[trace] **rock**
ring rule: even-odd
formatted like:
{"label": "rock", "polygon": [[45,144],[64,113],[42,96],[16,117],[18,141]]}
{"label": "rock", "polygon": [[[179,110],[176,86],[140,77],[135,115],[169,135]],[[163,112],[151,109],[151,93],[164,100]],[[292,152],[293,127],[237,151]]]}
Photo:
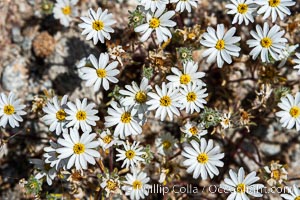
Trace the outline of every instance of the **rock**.
{"label": "rock", "polygon": [[276,144],[261,143],[259,147],[259,148],[264,154],[268,156],[272,156],[278,154],[281,150],[280,145]]}
{"label": "rock", "polygon": [[17,58],[11,63],[4,67],[1,77],[1,84],[3,88],[4,89],[10,91],[18,92],[26,90],[26,89],[28,85],[27,80],[28,82],[28,75],[27,73],[28,71],[26,67],[26,59],[22,57],[18,57],[20,58]]}
{"label": "rock", "polygon": [[13,42],[18,43],[22,42],[24,38],[23,37],[21,34],[20,29],[19,27],[13,27],[12,30],[12,38]]}

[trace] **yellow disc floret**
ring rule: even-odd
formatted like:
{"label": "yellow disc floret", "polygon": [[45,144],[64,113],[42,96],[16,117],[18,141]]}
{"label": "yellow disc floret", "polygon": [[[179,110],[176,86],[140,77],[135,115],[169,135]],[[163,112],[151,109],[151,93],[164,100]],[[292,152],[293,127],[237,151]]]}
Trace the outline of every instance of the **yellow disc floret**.
{"label": "yellow disc floret", "polygon": [[92,24],[92,28],[97,31],[99,31],[103,30],[104,26],[104,25],[103,21],[99,20],[95,20]]}
{"label": "yellow disc floret", "polygon": [[58,121],[64,121],[66,117],[66,112],[62,109],[58,110],[56,113],[56,117]]}
{"label": "yellow disc floret", "polygon": [[290,110],[290,112],[289,112],[292,117],[294,118],[298,118],[300,115],[300,107],[296,106],[293,106]]}
{"label": "yellow disc floret", "polygon": [[198,131],[197,127],[194,126],[189,129],[189,130],[192,135],[196,135],[198,132]]}
{"label": "yellow disc floret", "polygon": [[76,143],[73,147],[73,152],[76,154],[80,154],[84,153],[85,149],[85,148],[84,144],[80,143]]}
{"label": "yellow disc floret", "polygon": [[141,181],[137,180],[135,180],[132,185],[134,190],[136,190],[141,189],[143,184],[142,183]]}
{"label": "yellow disc floret", "polygon": [[117,183],[115,181],[111,180],[107,180],[106,183],[106,188],[108,188],[110,190],[115,190],[117,187]]}
{"label": "yellow disc floret", "polygon": [[136,102],[141,103],[145,103],[147,99],[147,96],[145,92],[141,91],[140,91],[136,93],[135,98]]}
{"label": "yellow disc floret", "polygon": [[107,74],[105,69],[97,69],[96,72],[98,77],[101,78],[105,78]]}
{"label": "yellow disc floret", "polygon": [[208,155],[205,153],[200,153],[197,157],[197,161],[202,164],[206,164],[208,161]]}
{"label": "yellow disc floret", "polygon": [[180,83],[183,84],[188,84],[191,80],[191,78],[189,74],[182,74],[180,77]]}
{"label": "yellow disc floret", "polygon": [[62,8],[62,13],[65,15],[70,15],[71,13],[71,7],[69,6],[65,6],[67,7]]}
{"label": "yellow disc floret", "polygon": [[5,105],[3,111],[6,115],[11,115],[15,113],[15,109],[14,106],[13,106],[9,104],[10,105]]}
{"label": "yellow disc floret", "polygon": [[268,48],[272,46],[272,40],[270,38],[266,37],[262,39],[261,42],[260,41],[262,47],[264,48]]}
{"label": "yellow disc floret", "polygon": [[152,18],[149,22],[149,27],[154,29],[158,27],[159,27],[160,23],[160,20],[159,19],[154,17],[155,18]]}
{"label": "yellow disc floret", "polygon": [[279,6],[281,1],[279,0],[269,0],[269,4],[271,7],[275,7]]}
{"label": "yellow disc floret", "polygon": [[197,98],[197,96],[195,92],[189,92],[186,97],[188,102],[194,102]]}
{"label": "yellow disc floret", "polygon": [[223,40],[218,40],[215,46],[216,49],[219,50],[223,50],[225,47],[225,41]]}
{"label": "yellow disc floret", "polygon": [[126,158],[131,160],[132,159],[135,157],[135,152],[132,150],[127,150],[125,153]]}
{"label": "yellow disc floret", "polygon": [[76,115],[77,120],[81,121],[82,120],[86,120],[87,116],[87,113],[85,111],[79,110]]}
{"label": "yellow disc floret", "polygon": [[163,106],[167,107],[171,105],[171,98],[168,96],[164,96],[162,97],[161,97],[160,101],[160,105]]}
{"label": "yellow disc floret", "polygon": [[168,149],[172,146],[171,145],[170,141],[164,141],[162,144],[162,145],[164,149]]}
{"label": "yellow disc floret", "polygon": [[239,193],[244,193],[246,190],[246,185],[243,183],[241,183],[236,186],[236,191]]}
{"label": "yellow disc floret", "polygon": [[107,144],[108,144],[112,141],[112,137],[108,135],[106,135],[103,139],[102,137],[103,142]]}
{"label": "yellow disc floret", "polygon": [[128,112],[126,112],[122,114],[121,117],[121,122],[124,123],[130,123],[131,119],[131,114]]}
{"label": "yellow disc floret", "polygon": [[239,4],[237,8],[238,12],[241,14],[245,14],[248,10],[248,5],[246,4]]}

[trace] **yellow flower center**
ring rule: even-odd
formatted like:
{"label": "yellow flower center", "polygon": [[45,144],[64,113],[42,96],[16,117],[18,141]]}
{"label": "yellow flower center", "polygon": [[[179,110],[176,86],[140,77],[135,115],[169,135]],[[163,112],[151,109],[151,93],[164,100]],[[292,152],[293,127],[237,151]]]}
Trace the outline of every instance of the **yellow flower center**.
{"label": "yellow flower center", "polygon": [[182,74],[180,77],[180,83],[183,84],[188,84],[191,80],[191,79],[190,75],[186,74]]}
{"label": "yellow flower center", "polygon": [[149,27],[154,29],[158,27],[159,27],[160,23],[160,20],[159,19],[154,17],[155,18],[152,18],[149,22]]}
{"label": "yellow flower center", "polygon": [[145,92],[141,91],[137,92],[135,96],[135,100],[139,103],[141,103],[141,104],[146,102],[147,98],[147,96]]}
{"label": "yellow flower center", "polygon": [[62,7],[62,11],[64,15],[70,15],[71,13],[71,7],[69,6],[67,6],[63,8]]}
{"label": "yellow flower center", "polygon": [[84,144],[80,143],[78,143],[74,145],[73,148],[73,152],[76,154],[80,154],[84,153],[85,149],[85,148]]}
{"label": "yellow flower center", "polygon": [[171,143],[168,141],[164,141],[162,144],[163,148],[165,149],[169,149],[171,147]]}
{"label": "yellow flower center", "polygon": [[142,183],[141,181],[137,180],[135,180],[132,185],[134,190],[136,190],[141,189],[143,184]]}
{"label": "yellow flower center", "polygon": [[196,38],[196,34],[192,32],[193,33],[189,33],[188,35],[188,39],[193,40]]}
{"label": "yellow flower center", "polygon": [[14,114],[15,110],[14,106],[13,106],[9,104],[10,105],[5,105],[4,108],[4,112],[6,115],[10,115]]}
{"label": "yellow flower center", "polygon": [[189,92],[186,97],[188,102],[194,102],[196,100],[197,96],[195,92]]}
{"label": "yellow flower center", "polygon": [[246,189],[246,185],[243,183],[241,183],[236,186],[236,191],[239,193],[244,193]]}
{"label": "yellow flower center", "polygon": [[292,117],[297,118],[300,116],[300,107],[296,106],[293,106],[290,110],[290,112],[289,112]]}
{"label": "yellow flower center", "polygon": [[224,118],[226,119],[222,119],[224,120],[222,121],[225,125],[229,125],[230,124],[230,120],[228,118]]}
{"label": "yellow flower center", "polygon": [[107,180],[106,185],[106,187],[110,190],[115,190],[117,187],[117,183],[112,180]]}
{"label": "yellow flower center", "polygon": [[99,31],[103,29],[104,28],[104,24],[103,21],[99,20],[95,20],[92,24],[92,28],[97,31]]}
{"label": "yellow flower center", "polygon": [[81,110],[79,110],[76,115],[77,120],[80,120],[78,121],[82,120],[86,120],[87,116],[86,112]]}
{"label": "yellow flower center", "polygon": [[126,158],[131,160],[132,159],[135,157],[135,152],[133,150],[129,150],[125,152],[125,154]]}
{"label": "yellow flower center", "polygon": [[223,50],[225,47],[225,41],[223,40],[218,40],[215,46],[216,49],[219,50]]}
{"label": "yellow flower center", "polygon": [[205,153],[200,153],[197,157],[197,161],[202,164],[206,164],[208,161],[208,155]]}
{"label": "yellow flower center", "polygon": [[168,96],[165,96],[161,97],[160,101],[160,105],[163,106],[165,106],[166,107],[171,105],[171,98]]}
{"label": "yellow flower center", "polygon": [[248,10],[248,5],[246,4],[239,4],[237,8],[238,12],[241,14],[245,14]]}
{"label": "yellow flower center", "polygon": [[294,200],[300,200],[300,196],[297,196],[297,198],[296,196]]}
{"label": "yellow flower center", "polygon": [[62,109],[58,110],[56,113],[56,117],[58,121],[64,121],[66,117],[66,112]]}
{"label": "yellow flower center", "polygon": [[122,114],[121,117],[121,122],[124,123],[130,123],[131,119],[131,114],[128,112],[126,112]]}
{"label": "yellow flower center", "polygon": [[273,170],[272,173],[272,175],[275,180],[279,180],[280,178],[280,171],[278,170]]}
{"label": "yellow flower center", "polygon": [[107,135],[102,139],[104,143],[108,144],[112,141],[112,137],[108,135]]}
{"label": "yellow flower center", "polygon": [[270,6],[273,7],[277,7],[280,3],[282,1],[278,0],[270,0],[269,3]]}
{"label": "yellow flower center", "polygon": [[106,70],[104,69],[97,69],[96,72],[98,77],[101,78],[105,78],[107,74],[106,75]]}
{"label": "yellow flower center", "polygon": [[192,135],[196,135],[198,132],[198,131],[197,127],[194,126],[189,129],[189,130]]}
{"label": "yellow flower center", "polygon": [[268,48],[271,47],[272,44],[272,40],[270,38],[266,37],[262,39],[260,43],[262,44],[260,45],[264,48]]}

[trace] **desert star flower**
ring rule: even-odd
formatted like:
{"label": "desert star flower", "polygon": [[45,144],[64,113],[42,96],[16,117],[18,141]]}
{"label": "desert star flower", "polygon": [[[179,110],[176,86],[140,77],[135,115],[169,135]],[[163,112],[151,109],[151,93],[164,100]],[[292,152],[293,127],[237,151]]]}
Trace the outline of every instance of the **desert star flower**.
{"label": "desert star flower", "polygon": [[126,97],[120,100],[121,104],[126,107],[126,106],[133,107],[134,110],[136,110],[139,118],[140,119],[144,118],[145,114],[147,114],[148,106],[146,103],[147,99],[148,101],[148,97],[147,93],[150,91],[151,87],[149,84],[149,80],[147,78],[143,78],[139,86],[134,82],[133,81],[131,85],[127,85],[124,87],[128,90],[121,90],[118,92]]}
{"label": "desert star flower", "polygon": [[292,6],[296,4],[297,3],[292,0],[262,0],[258,1],[255,1],[255,3],[261,6],[258,10],[257,12],[258,14],[262,14],[264,13],[263,19],[265,20],[266,19],[271,15],[272,16],[272,20],[273,24],[276,20],[278,15],[280,19],[283,20],[285,15],[290,15],[291,13],[289,9],[286,7]]}
{"label": "desert star flower", "polygon": [[93,85],[94,92],[95,91],[99,91],[101,84],[102,84],[104,89],[107,90],[109,89],[109,82],[116,83],[118,82],[118,79],[114,77],[119,74],[120,71],[117,69],[118,63],[117,61],[112,61],[114,62],[109,63],[109,55],[106,53],[101,53],[98,62],[94,55],[90,55],[89,58],[92,64],[92,67],[85,67],[81,68],[83,75],[81,76],[83,80],[87,80],[86,85],[87,86],[89,87]]}
{"label": "desert star flower", "polygon": [[100,147],[102,147],[104,151],[105,150],[116,144],[117,144],[121,141],[117,139],[119,138],[114,137],[108,128],[107,130],[103,131],[100,135],[99,139]]}
{"label": "desert star flower", "polygon": [[146,41],[150,36],[153,30],[155,30],[158,41],[160,43],[168,41],[168,39],[172,38],[172,35],[170,31],[167,27],[172,27],[176,26],[176,23],[169,18],[171,18],[175,15],[175,11],[167,11],[167,12],[163,14],[164,10],[163,9],[159,9],[154,13],[154,17],[148,13],[146,17],[147,23],[141,25],[135,28],[135,32],[140,32],[144,35],[139,39],[143,42]]}
{"label": "desert star flower", "polygon": [[295,64],[294,69],[298,69],[298,73],[300,76],[300,53],[296,53],[297,59],[292,60],[297,64],[296,66]]}
{"label": "desert star flower", "polygon": [[185,146],[183,149],[182,155],[186,158],[183,163],[184,166],[188,167],[187,170],[188,174],[193,172],[193,179],[197,179],[200,175],[203,180],[207,179],[208,175],[211,178],[215,177],[213,176],[219,174],[219,171],[217,167],[223,167],[224,163],[219,160],[224,157],[224,153],[220,153],[220,149],[219,146],[213,146],[213,141],[209,139],[208,143],[204,138],[200,138],[200,143],[194,140],[193,140],[189,143],[192,145]]}
{"label": "desert star flower", "polygon": [[165,83],[165,82],[162,83],[162,87],[161,89],[158,85],[154,85],[157,93],[149,92],[148,94],[152,99],[146,102],[149,106],[148,110],[156,110],[155,117],[155,118],[159,118],[159,115],[162,122],[165,119],[167,115],[169,116],[170,120],[173,120],[173,116],[174,114],[178,116],[180,115],[180,113],[177,107],[180,107],[180,104],[178,103],[179,97],[178,93],[179,91],[178,89],[174,89],[171,87],[167,87]]}
{"label": "desert star flower", "polygon": [[22,122],[23,120],[21,116],[26,114],[26,113],[23,109],[27,106],[20,104],[20,99],[16,99],[15,94],[12,92],[11,91],[7,97],[4,93],[0,93],[0,126],[5,127],[9,122],[9,124],[12,128],[17,127],[19,127],[19,122]]}
{"label": "desert star flower", "polygon": [[67,169],[70,169],[75,163],[76,170],[85,169],[87,169],[87,163],[94,165],[96,164],[95,158],[100,158],[100,154],[95,148],[99,147],[99,142],[95,140],[94,140],[96,136],[96,133],[91,133],[85,132],[80,136],[77,130],[75,129],[69,129],[70,133],[63,133],[63,138],[58,138],[58,142],[62,147],[56,150],[59,155],[58,158],[61,159],[69,158],[67,166]]}
{"label": "desert star flower", "polygon": [[155,143],[157,148],[157,152],[162,155],[165,156],[169,156],[174,154],[175,150],[179,149],[178,148],[178,141],[174,136],[169,133],[165,133],[167,134],[163,134],[158,138],[156,139]]}
{"label": "desert star flower", "polygon": [[205,99],[203,99],[209,95],[206,92],[206,88],[202,88],[201,84],[200,86],[195,83],[190,83],[187,85],[183,85],[181,89],[180,88],[181,97],[179,101],[179,102],[181,105],[181,109],[184,109],[185,107],[186,112],[191,114],[195,111],[199,113],[200,112],[200,108],[204,108],[204,104],[206,104],[207,103]]}
{"label": "desert star flower", "polygon": [[300,129],[300,92],[297,92],[295,98],[290,94],[288,94],[284,97],[281,98],[281,102],[277,105],[283,110],[276,113],[276,116],[281,118],[280,121],[281,124],[282,122],[282,127],[287,127],[285,128],[289,129],[293,128],[296,124],[296,130],[299,131]]}
{"label": "desert star flower", "polygon": [[121,139],[123,139],[127,136],[132,135],[137,135],[142,133],[142,129],[140,125],[139,126],[139,121],[137,117],[136,116],[136,111],[128,107],[119,107],[117,103],[114,100],[111,104],[112,108],[108,108],[108,114],[110,115],[105,117],[105,126],[107,127],[111,127],[115,125],[117,125],[115,128],[114,132],[114,136],[116,137],[120,136]]}
{"label": "desert star flower", "polygon": [[131,173],[127,173],[125,177],[127,179],[123,182],[124,184],[124,186],[122,186],[122,190],[125,191],[125,195],[130,196],[130,199],[135,200],[143,199],[147,196],[149,195],[149,190],[151,187],[151,185],[147,183],[151,180],[150,179],[145,172],[140,171],[134,168],[132,168],[131,171]]}
{"label": "desert star flower", "polygon": [[122,168],[125,166],[127,168],[129,168],[129,166],[134,167],[138,164],[136,163],[143,161],[142,155],[146,153],[143,150],[142,152],[143,148],[142,145],[140,148],[139,143],[139,142],[134,141],[132,145],[130,145],[127,139],[125,144],[125,142],[123,142],[123,146],[125,150],[119,149],[118,148],[116,149],[118,152],[116,161],[123,161]]}
{"label": "desert star flower", "polygon": [[241,37],[233,36],[236,32],[236,28],[234,26],[225,33],[225,29],[223,24],[218,24],[216,30],[211,27],[207,27],[207,32],[203,34],[203,38],[205,38],[200,41],[200,43],[205,46],[209,48],[208,49],[204,51],[202,56],[204,57],[208,57],[207,59],[207,63],[212,63],[216,61],[219,68],[222,68],[224,61],[229,64],[233,63],[232,62],[232,56],[238,57],[239,56],[239,52],[241,48],[234,44],[241,40]]}
{"label": "desert star flower", "polygon": [[191,12],[191,8],[193,7],[197,8],[197,0],[170,0],[170,3],[177,3],[175,11],[179,12],[183,12],[186,9],[189,13]]}
{"label": "desert star flower", "polygon": [[120,194],[122,193],[120,189],[120,182],[119,177],[112,174],[106,173],[102,177],[102,181],[100,185],[106,192],[106,198],[110,198],[108,197],[112,194]]}
{"label": "desert star flower", "polygon": [[166,6],[169,2],[169,0],[141,0],[141,5],[143,5],[145,10],[149,10],[149,9],[154,13],[156,9],[158,9],[165,10]]}
{"label": "desert star flower", "polygon": [[278,66],[279,68],[284,66],[289,58],[289,57],[293,55],[295,51],[298,47],[299,45],[297,44],[295,45],[286,45],[286,48],[282,50],[280,54],[279,55],[278,60],[280,60],[281,61],[279,65]]}
{"label": "desert star flower", "polygon": [[183,72],[181,72],[178,68],[174,67],[171,68],[171,71],[175,74],[173,75],[169,75],[168,74],[167,79],[171,82],[167,84],[174,87],[177,87],[185,85],[192,82],[197,84],[198,85],[205,85],[205,83],[200,79],[205,76],[205,73],[203,72],[198,72],[198,63],[193,61],[189,61],[184,63],[183,64]]}
{"label": "desert star flower", "polygon": [[76,106],[74,103],[70,102],[67,103],[68,108],[64,110],[67,114],[66,120],[70,121],[69,122],[66,127],[73,127],[78,130],[80,126],[82,131],[86,131],[91,132],[92,129],[91,126],[95,126],[97,121],[101,118],[95,115],[99,112],[98,111],[94,109],[95,105],[94,103],[87,104],[87,100],[85,97],[82,102],[78,99],[76,99]]}
{"label": "desert star flower", "polygon": [[227,12],[229,13],[227,14],[231,14],[235,15],[233,19],[232,24],[234,24],[238,22],[238,24],[242,24],[243,22],[244,21],[247,26],[249,23],[249,21],[253,23],[254,21],[253,15],[252,14],[255,10],[255,8],[250,5],[254,3],[253,2],[252,0],[231,0],[232,4],[227,4],[226,7],[227,8],[231,10]]}
{"label": "desert star flower", "polygon": [[62,99],[59,101],[57,96],[53,97],[53,99],[47,103],[47,104],[43,109],[43,111],[47,114],[41,118],[48,126],[49,124],[49,130],[53,132],[54,130],[57,136],[58,135],[59,135],[68,128],[66,126],[67,123],[66,118],[67,114],[65,111],[68,96],[66,95],[64,95]]}
{"label": "desert star flower", "polygon": [[195,122],[188,121],[184,126],[180,128],[181,131],[186,134],[187,137],[189,138],[193,136],[198,137],[196,138],[200,138],[202,136],[207,134],[207,129],[206,131],[202,124],[198,124]]}
{"label": "desert star flower", "polygon": [[54,167],[50,167],[50,165],[46,163],[45,162],[44,160],[40,159],[30,159],[30,163],[35,165],[33,166],[39,171],[35,176],[36,179],[43,179],[41,178],[46,177],[46,181],[48,185],[52,185],[52,181],[56,176],[57,175],[56,170]]}
{"label": "desert star flower", "polygon": [[288,190],[288,194],[281,194],[280,196],[285,199],[288,200],[300,200],[300,192],[299,188],[295,185],[293,185],[293,189],[292,189],[289,187],[287,187]]}
{"label": "desert star flower", "polygon": [[286,38],[282,38],[285,32],[284,30],[280,31],[280,27],[276,25],[274,25],[270,30],[267,22],[265,22],[263,28],[263,30],[260,25],[256,25],[256,32],[251,30],[250,34],[255,38],[247,41],[247,45],[248,44],[250,48],[255,47],[250,53],[249,55],[251,55],[254,60],[258,57],[259,54],[261,54],[261,58],[262,62],[270,62],[269,58],[269,54],[274,60],[278,60],[279,55],[284,48],[285,50],[285,44],[288,40]]}
{"label": "desert star flower", "polygon": [[78,11],[76,7],[78,0],[57,0],[57,1],[54,6],[53,10],[54,18],[60,20],[60,23],[66,27],[68,27],[71,21],[72,21],[72,17],[76,17],[78,15]]}
{"label": "desert star flower", "polygon": [[79,27],[84,29],[82,33],[82,35],[87,35],[85,40],[88,40],[93,39],[93,43],[96,45],[100,39],[100,43],[104,43],[104,39],[110,40],[111,38],[110,33],[113,33],[114,31],[111,27],[112,25],[116,23],[116,21],[112,19],[112,14],[108,14],[108,10],[106,8],[103,12],[101,8],[98,8],[97,13],[92,9],[90,7],[89,12],[89,17],[81,17],[81,18],[84,22],[80,24],[79,23]]}
{"label": "desert star flower", "polygon": [[264,188],[264,185],[260,184],[253,184],[259,180],[259,177],[256,176],[256,172],[252,172],[245,177],[245,173],[243,168],[241,167],[238,172],[238,174],[237,174],[232,170],[229,171],[230,179],[229,178],[225,178],[224,182],[226,183],[220,185],[220,187],[227,191],[229,191],[232,193],[228,196],[227,200],[244,200],[249,199],[246,194],[256,197],[260,197],[264,196],[258,191],[263,188]]}

